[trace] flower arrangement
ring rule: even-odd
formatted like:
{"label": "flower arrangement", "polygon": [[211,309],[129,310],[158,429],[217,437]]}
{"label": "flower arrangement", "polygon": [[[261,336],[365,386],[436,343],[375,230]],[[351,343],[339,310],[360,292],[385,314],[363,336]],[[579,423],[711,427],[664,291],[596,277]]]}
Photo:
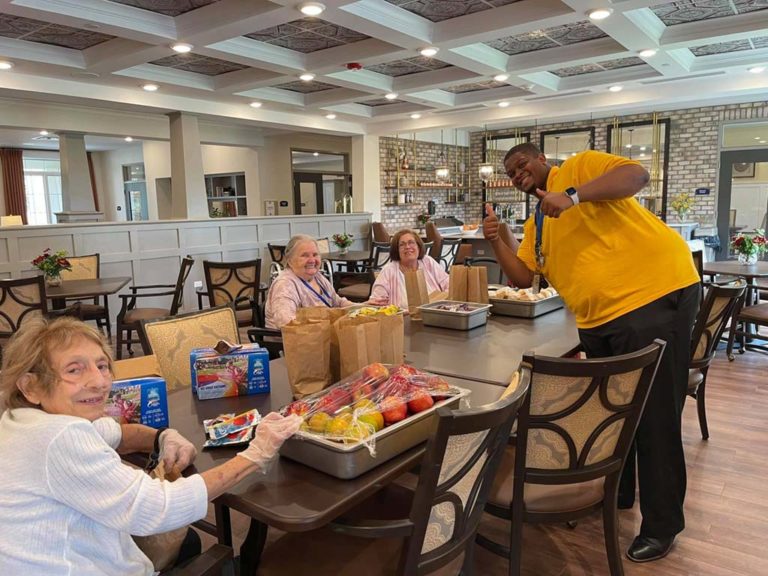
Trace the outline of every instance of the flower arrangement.
{"label": "flower arrangement", "polygon": [[766,244],[765,230],[756,228],[750,233],[739,233],[732,238],[730,244],[731,248],[738,256],[739,261],[746,264],[752,264],[756,262],[760,256],[765,253],[767,247]]}
{"label": "flower arrangement", "polygon": [[682,193],[671,200],[668,207],[678,215],[678,219],[682,221],[690,210],[692,209],[694,202],[693,196],[687,193]]}
{"label": "flower arrangement", "polygon": [[422,213],[417,216],[418,221],[421,226],[425,226],[428,221],[430,220],[431,216],[430,214],[426,213]]}
{"label": "flower arrangement", "polygon": [[46,248],[43,253],[34,259],[31,264],[43,272],[49,285],[58,285],[61,280],[61,270],[71,270],[71,263],[66,259],[67,252],[63,250],[52,252],[50,248]]}
{"label": "flower arrangement", "polygon": [[347,249],[351,246],[353,241],[353,236],[350,234],[342,233],[340,234],[334,234],[332,237],[332,241],[342,252],[346,252]]}

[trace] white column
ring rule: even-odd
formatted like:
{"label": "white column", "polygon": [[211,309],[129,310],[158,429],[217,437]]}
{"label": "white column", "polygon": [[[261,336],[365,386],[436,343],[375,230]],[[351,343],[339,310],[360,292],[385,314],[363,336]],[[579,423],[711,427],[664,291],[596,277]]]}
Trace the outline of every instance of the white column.
{"label": "white column", "polygon": [[353,212],[367,211],[372,213],[372,221],[381,221],[381,209],[379,147],[379,137],[368,135],[352,136],[351,155],[350,159],[353,189]]}
{"label": "white column", "polygon": [[62,195],[62,206],[63,212],[94,212],[95,208],[83,134],[65,133],[59,133],[60,160]]}
{"label": "white column", "polygon": [[169,115],[170,121],[171,174],[172,218],[184,219],[193,218],[209,218],[204,179],[198,122],[197,118],[191,115],[177,112]]}

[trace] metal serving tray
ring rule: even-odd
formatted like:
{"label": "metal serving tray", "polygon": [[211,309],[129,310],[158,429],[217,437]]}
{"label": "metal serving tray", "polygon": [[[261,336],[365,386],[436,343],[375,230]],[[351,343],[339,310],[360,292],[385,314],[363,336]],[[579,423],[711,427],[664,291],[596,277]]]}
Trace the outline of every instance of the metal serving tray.
{"label": "metal serving tray", "polygon": [[468,396],[472,391],[463,388],[451,386],[460,393],[435,403],[432,407],[385,428],[374,434],[375,444],[375,456],[372,456],[366,444],[362,442],[347,444],[331,441],[307,432],[300,431],[284,442],[280,451],[281,455],[341,479],[352,479],[427,440],[434,428],[437,409],[444,406],[457,408],[462,398]]}
{"label": "metal serving tray", "polygon": [[494,314],[508,316],[527,318],[533,318],[564,307],[564,304],[560,296],[556,295],[542,300],[532,301],[488,298],[491,305],[491,312]]}
{"label": "metal serving tray", "polygon": [[[491,307],[491,304],[467,303],[449,300],[442,300],[424,305],[418,307],[421,313],[423,324],[427,326],[434,326],[452,329],[463,330],[469,330],[487,323],[488,311]],[[470,307],[470,311],[465,312],[461,311],[438,310],[437,307],[445,304],[450,304],[455,305],[466,304]]]}

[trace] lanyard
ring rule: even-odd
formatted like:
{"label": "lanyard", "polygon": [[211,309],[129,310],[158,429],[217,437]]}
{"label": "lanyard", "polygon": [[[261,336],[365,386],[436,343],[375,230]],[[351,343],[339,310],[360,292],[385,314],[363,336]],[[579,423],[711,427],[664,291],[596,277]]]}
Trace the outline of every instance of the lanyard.
{"label": "lanyard", "polygon": [[302,278],[299,278],[305,286],[323,302],[323,304],[330,308],[332,308],[331,297],[326,291],[320,283],[318,282],[322,294],[318,292],[306,281]]}
{"label": "lanyard", "polygon": [[544,259],[541,248],[542,248],[542,240],[544,220],[544,216],[541,210],[541,200],[536,204],[535,217],[536,234],[535,247],[536,265],[539,272],[544,264]]}

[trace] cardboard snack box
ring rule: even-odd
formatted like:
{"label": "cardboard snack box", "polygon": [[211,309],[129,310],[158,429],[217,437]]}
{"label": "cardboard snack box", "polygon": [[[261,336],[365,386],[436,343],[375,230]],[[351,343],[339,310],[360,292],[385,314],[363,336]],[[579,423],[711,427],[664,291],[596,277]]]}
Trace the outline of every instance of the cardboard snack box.
{"label": "cardboard snack box", "polygon": [[234,396],[270,393],[269,352],[256,344],[248,344],[224,354],[219,354],[212,348],[193,349],[190,354],[190,362],[192,389],[200,400]]}
{"label": "cardboard snack box", "polygon": [[146,377],[114,381],[107,402],[105,412],[120,423],[139,423],[156,428],[169,426],[169,421],[166,384],[164,379],[157,377]]}

